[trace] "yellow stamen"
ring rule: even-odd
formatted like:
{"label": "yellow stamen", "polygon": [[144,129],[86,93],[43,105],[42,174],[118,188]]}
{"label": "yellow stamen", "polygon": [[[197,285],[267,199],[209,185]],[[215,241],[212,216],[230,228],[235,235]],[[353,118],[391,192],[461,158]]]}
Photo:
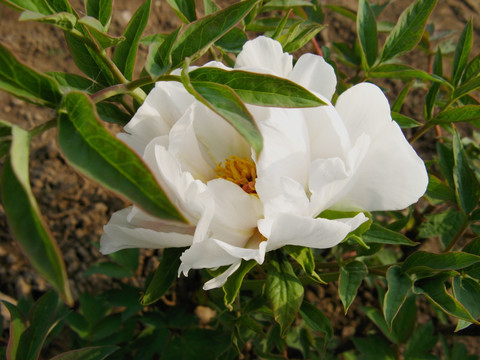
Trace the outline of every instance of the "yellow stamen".
{"label": "yellow stamen", "polygon": [[255,164],[252,160],[245,158],[240,158],[236,156],[231,156],[225,160],[222,167],[222,162],[218,164],[215,172],[218,178],[222,178],[232,182],[236,184],[242,188],[245,192],[250,193],[256,193],[255,187],[256,173],[256,168]]}

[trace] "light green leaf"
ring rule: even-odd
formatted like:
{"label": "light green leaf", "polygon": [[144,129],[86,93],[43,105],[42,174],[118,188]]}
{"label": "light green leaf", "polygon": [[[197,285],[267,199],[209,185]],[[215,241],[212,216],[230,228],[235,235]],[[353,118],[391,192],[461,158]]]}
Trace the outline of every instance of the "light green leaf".
{"label": "light green leaf", "polygon": [[435,6],[437,1],[435,0],[416,0],[402,13],[397,23],[387,38],[382,51],[381,58],[382,62],[407,52],[413,49],[421,39],[430,14]]}
{"label": "light green leaf", "polygon": [[[453,279],[453,286],[454,296],[457,301],[462,304],[474,319],[478,319],[480,315],[480,304],[478,300],[480,297],[480,284],[474,280],[466,277],[460,277],[458,276]],[[468,325],[461,327],[457,326],[456,332],[470,325],[472,323],[468,323]]]}
{"label": "light green leaf", "polygon": [[233,274],[229,276],[222,288],[224,292],[224,302],[227,308],[231,310],[233,309],[232,305],[239,293],[243,280],[246,275],[257,263],[255,260],[245,261],[243,259],[239,269],[236,270]]}
{"label": "light green leaf", "polygon": [[110,345],[103,346],[95,346],[74,350],[58,355],[50,360],[102,360],[106,358],[106,357],[121,348]]}
{"label": "light green leaf", "polygon": [[124,36],[117,37],[107,34],[106,30],[100,21],[93,17],[89,16],[86,16],[79,19],[79,23],[80,23],[86,26],[99,45],[104,49],[117,45],[126,40]]}
{"label": "light green leaf", "polygon": [[71,304],[73,301],[68,284],[64,261],[56,243],[43,219],[30,186],[28,169],[29,143],[29,133],[13,125],[12,130],[13,138],[9,155],[5,161],[1,183],[3,203],[10,229],[34,267],[57,289],[67,303]]}
{"label": "light green leaf", "polygon": [[462,84],[462,85],[455,89],[452,95],[452,101],[457,100],[471,92],[480,88],[480,76],[477,76]]}
{"label": "light green leaf", "polygon": [[189,23],[197,20],[195,5],[195,0],[167,0],[168,3],[180,19],[185,23]]}
{"label": "light green leaf", "polygon": [[402,114],[395,112],[392,111],[391,115],[393,120],[396,121],[398,125],[402,128],[413,128],[421,126],[421,123],[420,123],[413,119]]}
{"label": "light green leaf", "polygon": [[480,105],[466,105],[461,107],[455,108],[438,113],[431,121],[431,123],[436,124],[447,124],[461,122],[470,122],[475,121],[480,119]]}
{"label": "light green leaf", "polygon": [[386,64],[375,67],[367,74],[372,78],[385,78],[408,79],[418,79],[441,83],[444,84],[448,84],[446,80],[439,76],[433,74],[429,74],[421,70],[416,69],[407,65],[399,64]]}
{"label": "light green leaf", "polygon": [[73,14],[66,12],[62,12],[50,15],[43,15],[45,14],[29,11],[28,10],[21,13],[18,21],[33,21],[50,24],[54,25],[62,29],[67,31],[71,31],[75,26],[77,22],[77,18]]}
{"label": "light green leaf", "polygon": [[452,78],[451,82],[455,87],[459,82],[465,69],[472,46],[473,40],[473,27],[472,20],[469,20],[465,26],[459,39],[456,46],[453,63],[452,70]]}
{"label": "light green leaf", "polygon": [[85,0],[85,6],[87,15],[95,18],[100,21],[104,28],[108,29],[110,24],[112,11],[112,4],[113,0]]}
{"label": "light green leaf", "polygon": [[290,245],[284,247],[288,254],[301,266],[303,270],[309,278],[316,282],[325,284],[325,282],[323,281],[315,270],[315,262],[311,248],[306,247],[294,246]]}
{"label": "light green leaf", "polygon": [[312,6],[312,5],[311,1],[299,0],[269,0],[271,1],[266,1],[264,5],[264,10],[278,9],[282,9],[289,8],[297,6]]}
{"label": "light green leaf", "polygon": [[304,46],[322,30],[327,26],[315,23],[312,23],[308,21],[302,21],[291,27],[289,29],[285,40],[282,36],[277,39],[282,43],[283,49],[286,52],[291,53],[296,51]]}
{"label": "light green leaf", "polygon": [[353,261],[349,263],[341,266],[340,273],[338,293],[344,307],[346,315],[351,304],[355,298],[359,287],[363,280],[367,275],[368,272],[366,266],[362,262],[358,261]]}
{"label": "light green leaf", "polygon": [[401,245],[414,246],[419,243],[414,242],[405,236],[395,231],[390,230],[382,226],[377,223],[372,223],[370,229],[365,232],[362,236],[363,240],[366,244],[375,243],[386,244]]}
{"label": "light green leaf", "polygon": [[459,270],[480,262],[480,256],[462,252],[453,252],[438,254],[431,253],[423,251],[417,251],[408,257],[402,265],[402,271],[409,273],[413,273],[425,270],[443,271],[448,270]]}
{"label": "light green leaf", "polygon": [[99,122],[93,103],[84,93],[72,92],[66,95],[64,102],[66,113],[62,113],[59,118],[58,131],[59,144],[63,153],[69,162],[80,171],[110,189],[119,193],[132,201],[154,216],[168,219],[184,221],[183,217],[169,200],[158,184],[154,176],[139,156],[123,143],[110,134]]}
{"label": "light green leaf", "polygon": [[364,64],[366,69],[370,68],[375,63],[378,52],[378,37],[377,32],[376,19],[368,0],[359,0],[356,24],[357,32],[361,50],[365,61]]}
{"label": "light green leaf", "polygon": [[153,78],[160,76],[167,72],[171,68],[172,64],[171,53],[174,45],[178,37],[181,27],[174,31],[170,34],[164,39],[160,42],[155,42],[150,45],[145,67],[146,70],[150,75]]}
{"label": "light green leaf", "polygon": [[182,71],[182,82],[187,90],[198,100],[203,103],[213,111],[230,123],[250,144],[255,151],[259,154],[263,146],[263,140],[255,121],[249,111],[235,92],[229,86],[203,81],[190,81],[187,71]]}
{"label": "light green leaf", "polygon": [[210,82],[225,85],[234,90],[241,100],[247,103],[263,106],[274,106],[290,108],[299,107],[315,107],[325,105],[325,102],[321,100],[303,87],[289,80],[270,75],[253,73],[239,70],[235,70],[229,71],[217,68],[202,67],[192,71],[188,75],[192,81]]}
{"label": "light green leaf", "polygon": [[49,76],[39,73],[18,61],[9,50],[0,43],[0,89],[17,97],[29,102],[40,105],[54,108],[60,103],[62,96],[60,89],[56,81]]}
{"label": "light green leaf", "polygon": [[17,359],[17,355],[18,349],[20,342],[21,336],[24,331],[26,327],[26,320],[24,314],[14,305],[6,301],[2,301],[2,304],[6,307],[10,314],[9,338],[8,341],[6,352],[7,359]]}
{"label": "light green leaf", "polygon": [[298,279],[289,262],[283,256],[279,250],[271,254],[267,278],[266,290],[266,295],[271,305],[275,320],[280,325],[281,333],[284,334],[294,320],[303,300],[304,290],[303,286]]}
{"label": "light green leaf", "polygon": [[163,250],[162,259],[153,276],[153,277],[139,302],[143,305],[149,305],[159,300],[168,290],[177,277],[178,275],[178,270],[180,266],[180,256],[185,250],[185,248],[168,248]]}
{"label": "light green leaf", "polygon": [[391,329],[393,322],[405,300],[409,291],[412,287],[413,283],[409,276],[401,270],[400,266],[391,266],[387,272],[386,278],[388,285],[388,289],[385,295],[383,305],[383,312],[385,320]]}
{"label": "light green leaf", "polygon": [[192,61],[202,55],[212,44],[223,36],[249,13],[257,3],[257,0],[247,0],[239,2],[215,13],[202,18],[186,26],[178,38],[172,52],[172,68],[178,68],[188,56]]}
{"label": "light green leaf", "polygon": [[125,41],[119,44],[115,51],[113,59],[115,64],[128,80],[132,79],[138,46],[142,34],[147,24],[150,12],[151,0],[147,0],[137,10],[129,22],[123,34]]}
{"label": "light green leaf", "polygon": [[18,11],[29,10],[29,11],[41,13],[45,15],[49,15],[54,14],[60,12],[68,12],[73,13],[72,9],[67,0],[55,0],[51,1],[41,0],[1,0],[4,4],[8,5]]}
{"label": "light green leaf", "polygon": [[459,205],[463,211],[467,214],[471,213],[475,209],[478,204],[478,200],[480,196],[480,185],[474,172],[469,165],[467,156],[462,145],[460,136],[456,130],[453,137],[453,147],[454,163],[453,173],[456,193]]}
{"label": "light green leaf", "polygon": [[314,331],[323,333],[330,340],[333,336],[333,329],[330,320],[315,306],[305,301],[301,304],[300,311],[299,311],[306,324]]}
{"label": "light green leaf", "polygon": [[459,319],[468,321],[478,323],[468,312],[462,304],[461,304],[446,291],[445,284],[445,277],[442,273],[433,277],[426,278],[419,280],[414,283],[414,289],[415,293],[424,295],[431,301],[441,308],[444,312]]}
{"label": "light green leaf", "polygon": [[203,0],[205,15],[209,15],[219,10],[219,8],[216,4],[214,0]]}

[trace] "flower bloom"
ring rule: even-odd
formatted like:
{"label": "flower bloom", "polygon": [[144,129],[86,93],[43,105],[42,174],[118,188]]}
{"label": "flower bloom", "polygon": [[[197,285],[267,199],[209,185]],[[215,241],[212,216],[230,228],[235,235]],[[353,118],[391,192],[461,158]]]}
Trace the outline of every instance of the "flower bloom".
{"label": "flower bloom", "polygon": [[[335,105],[330,102],[336,87],[334,69],[319,56],[305,53],[292,67],[292,56],[283,52],[281,44],[264,36],[246,43],[236,60],[235,69],[279,76],[300,84],[326,102],[326,106],[293,109],[247,105],[264,139],[263,151],[257,156],[243,137],[228,123],[193,97],[178,82],[158,82],[119,137],[140,154],[152,170],[167,195],[187,220],[189,224],[181,224],[153,217],[135,206],[116,212],[105,227],[101,242],[101,251],[106,254],[125,248],[140,247],[154,248],[189,247],[181,256],[180,271],[186,275],[190,269],[209,268],[231,265],[224,273],[206,283],[204,290],[222,286],[228,277],[239,268],[242,259],[263,263],[266,252],[288,245],[295,245],[321,249],[334,247],[367,219],[362,212],[353,217],[331,220],[317,216],[327,209],[351,211],[400,210],[417,201],[425,192],[428,181],[425,165],[407,141],[398,125],[392,120],[388,100],[377,86],[367,83],[355,85],[340,95]],[[212,62],[205,65],[226,68],[223,64]]]}

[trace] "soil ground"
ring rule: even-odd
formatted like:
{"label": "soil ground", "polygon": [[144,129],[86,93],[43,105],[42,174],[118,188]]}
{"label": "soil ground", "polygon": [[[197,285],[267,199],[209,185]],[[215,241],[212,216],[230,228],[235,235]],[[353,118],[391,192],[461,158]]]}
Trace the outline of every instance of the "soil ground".
{"label": "soil ground", "polygon": [[[95,293],[112,286],[111,279],[100,276],[82,276],[85,269],[104,257],[98,252],[98,242],[103,228],[113,212],[126,206],[124,201],[77,173],[67,165],[55,142],[56,130],[50,130],[33,140],[30,171],[32,187],[41,209],[64,255],[71,287],[75,298],[84,291]],[[59,71],[79,73],[66,48],[62,32],[52,26],[31,22],[18,22],[18,12],[0,4],[0,41],[13,51],[19,59],[40,71]],[[23,296],[31,295],[35,298],[48,288],[48,284],[34,271],[9,233],[3,209],[0,204],[0,296],[7,296],[17,299]],[[452,37],[452,42],[457,39],[466,22],[473,17],[475,33],[473,54],[479,54],[480,24],[480,2],[476,0],[439,0],[431,18],[437,30],[456,30]],[[347,316],[343,316],[343,310],[338,299],[336,286],[331,285],[308,292],[307,296],[314,297],[335,326],[335,334],[343,339],[350,337],[358,331],[372,326],[355,304]],[[0,118],[28,129],[48,120],[52,114],[49,110],[39,108],[0,92]],[[165,1],[152,2],[152,12],[145,34],[170,31],[180,23]],[[354,38],[354,27],[341,16],[328,12],[326,22],[331,25],[317,36],[321,45],[328,45],[333,41]],[[111,28],[114,34],[120,35],[141,1],[116,0]],[[413,92],[404,107],[404,112],[415,118],[421,118],[424,93],[420,90]],[[410,4],[411,0],[396,0],[381,14],[384,20],[396,21],[400,13]],[[157,260],[151,251],[144,251],[142,257],[142,265],[138,278],[155,268]],[[427,68],[426,57],[418,53],[412,56],[410,65],[423,69]],[[432,145],[427,139],[418,143],[417,148],[424,157],[430,158]],[[362,305],[375,304],[376,300],[371,293],[364,292]],[[357,0],[341,0],[334,3],[356,9]],[[466,337],[471,352],[480,355],[480,348],[473,338],[470,342]],[[392,82],[390,96],[399,91],[396,84]],[[71,4],[77,9],[83,9],[80,0]],[[145,58],[146,49],[142,49],[137,59]],[[305,51],[313,51],[308,46]]]}

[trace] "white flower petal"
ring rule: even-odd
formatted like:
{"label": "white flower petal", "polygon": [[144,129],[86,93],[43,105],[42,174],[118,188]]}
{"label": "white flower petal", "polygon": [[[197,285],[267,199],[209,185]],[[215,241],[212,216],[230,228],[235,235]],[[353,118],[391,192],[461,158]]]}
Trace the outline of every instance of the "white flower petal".
{"label": "white flower petal", "polygon": [[[193,228],[188,228],[181,224],[177,226],[171,222],[165,222],[160,219],[158,219],[155,225],[150,224],[146,224],[149,228],[140,227],[138,222],[132,224],[126,220],[132,208],[127,208],[122,210],[115,212],[109,222],[104,227],[104,233],[101,238],[100,243],[100,251],[104,254],[108,254],[120,250],[128,248],[153,248],[182,247],[191,245],[193,240],[192,232]],[[159,230],[151,230],[154,227]]]}
{"label": "white flower petal", "polygon": [[288,53],[284,53],[281,45],[278,41],[262,36],[260,36],[253,40],[246,42],[236,59],[235,68],[243,70],[270,74],[286,78],[292,69],[292,61],[293,57]]}
{"label": "white flower petal", "polygon": [[337,82],[335,72],[332,66],[325,61],[323,57],[311,54],[303,54],[298,60],[288,78],[308,89],[308,90],[316,92],[324,96],[326,99],[331,100],[336,88],[336,84]]}
{"label": "white flower petal", "polygon": [[230,275],[232,275],[240,266],[242,261],[238,261],[230,266],[229,268],[220,275],[206,282],[203,286],[203,290],[207,291],[216,288],[222,287],[225,283]]}

